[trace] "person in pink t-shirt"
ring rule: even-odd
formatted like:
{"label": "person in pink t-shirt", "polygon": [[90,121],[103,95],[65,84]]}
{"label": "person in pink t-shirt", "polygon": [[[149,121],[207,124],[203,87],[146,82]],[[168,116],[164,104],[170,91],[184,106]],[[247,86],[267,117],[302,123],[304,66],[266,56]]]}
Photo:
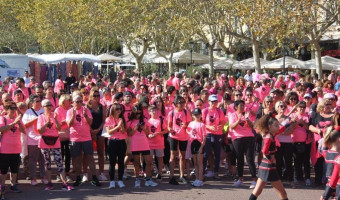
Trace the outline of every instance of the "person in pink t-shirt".
{"label": "person in pink t-shirt", "polygon": [[110,184],[109,188],[115,188],[115,167],[118,162],[118,185],[120,188],[125,187],[123,182],[124,166],[124,160],[127,147],[125,140],[127,138],[126,125],[123,113],[123,106],[115,102],[111,107],[109,113],[109,117],[106,118],[105,123],[106,130],[110,137],[108,143],[108,147],[107,151],[108,151],[110,163],[109,169],[110,179]]}
{"label": "person in pink t-shirt", "polygon": [[179,72],[175,72],[175,77],[172,81],[172,85],[174,86],[176,90],[179,90],[180,86],[180,80],[181,82],[180,76],[181,76]]}
{"label": "person in pink t-shirt", "polygon": [[77,177],[74,186],[79,186],[81,183],[81,176],[80,178],[82,159],[82,153],[87,161],[92,175],[92,179],[91,184],[96,186],[100,186],[102,184],[98,180],[96,175],[96,171],[94,159],[93,154],[93,147],[91,135],[90,130],[90,126],[92,123],[92,116],[90,110],[82,105],[83,105],[82,97],[79,95],[75,95],[73,98],[73,107],[67,111],[66,118],[67,123],[70,128],[70,151],[73,158],[73,164],[75,171]]}
{"label": "person in pink t-shirt", "polygon": [[54,188],[51,181],[51,162],[52,164],[51,154],[55,155],[54,156],[54,161],[57,166],[57,170],[63,183],[62,190],[69,191],[74,189],[73,187],[68,185],[66,180],[65,173],[63,165],[63,161],[61,153],[61,144],[59,139],[59,135],[58,131],[61,130],[61,126],[57,118],[57,114],[53,112],[53,106],[50,100],[46,99],[42,101],[42,105],[44,109],[44,113],[38,117],[37,126],[37,130],[41,135],[38,146],[41,150],[44,157],[45,166],[46,170],[46,174],[48,181],[47,186],[46,184],[45,190],[50,190]]}
{"label": "person in pink t-shirt", "polygon": [[190,113],[184,109],[185,105],[185,100],[182,96],[177,96],[174,101],[175,109],[168,114],[168,129],[170,133],[170,148],[171,152],[170,161],[170,179],[169,183],[174,185],[178,185],[178,183],[174,176],[175,161],[178,153],[179,148],[180,166],[180,177],[179,181],[184,182],[182,183],[187,183],[187,181],[184,177],[184,169],[185,153],[187,148],[188,136],[186,132],[187,126],[191,120]]}
{"label": "person in pink t-shirt", "polygon": [[196,179],[192,185],[195,187],[198,187],[203,186],[203,151],[206,141],[206,128],[205,124],[201,122],[201,111],[199,108],[195,108],[192,112],[193,117],[194,121],[190,122],[186,131],[189,135],[190,148],[191,152],[194,162],[196,177]]}
{"label": "person in pink t-shirt", "polygon": [[54,93],[58,93],[60,90],[64,90],[64,84],[62,80],[62,75],[59,75],[55,82],[54,91]]}
{"label": "person in pink t-shirt", "polygon": [[20,163],[21,143],[21,132],[25,133],[25,128],[21,121],[22,115],[18,113],[18,109],[16,105],[17,104],[12,101],[4,103],[4,108],[8,114],[5,116],[0,116],[0,136],[2,137],[0,145],[0,162],[1,180],[0,185],[1,183],[1,192],[0,194],[4,194],[5,190],[5,183],[7,176],[8,169],[10,168],[11,176],[11,185],[10,189],[15,192],[22,192],[17,186],[16,181]]}
{"label": "person in pink t-shirt", "polygon": [[157,180],[161,180],[162,170],[163,170],[163,166],[164,148],[165,148],[164,143],[164,139],[163,135],[167,133],[167,130],[165,124],[164,126],[159,118],[157,118],[158,110],[156,106],[155,105],[151,105],[148,109],[150,114],[150,118],[148,121],[150,132],[148,136],[151,155],[154,155],[157,159],[158,163],[157,170],[158,168]]}
{"label": "person in pink t-shirt", "polygon": [[145,186],[151,186],[153,187],[159,185],[152,181],[152,174],[151,170],[152,161],[152,157],[150,154],[150,148],[148,139],[148,135],[150,134],[149,128],[149,124],[145,123],[143,113],[142,105],[139,104],[134,107],[129,119],[127,123],[128,130],[128,134],[131,138],[130,149],[132,153],[134,159],[135,177],[136,175],[135,187],[138,188],[141,186],[141,181],[139,176],[140,164],[141,154],[146,162],[146,171]]}

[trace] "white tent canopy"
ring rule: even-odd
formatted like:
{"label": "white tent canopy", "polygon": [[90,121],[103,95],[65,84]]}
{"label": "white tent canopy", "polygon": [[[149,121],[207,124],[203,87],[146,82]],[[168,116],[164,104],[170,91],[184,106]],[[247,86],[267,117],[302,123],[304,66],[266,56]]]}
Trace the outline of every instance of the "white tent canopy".
{"label": "white tent canopy", "polygon": [[[182,50],[184,51],[180,51],[173,54],[173,62],[176,63],[186,63],[190,64],[191,62],[191,54],[190,50]],[[209,56],[201,54],[194,52],[192,52],[192,63],[197,64],[204,64],[209,63]]]}
{"label": "white tent canopy", "polygon": [[[146,63],[168,63],[167,59],[166,59],[160,55],[156,52],[152,52],[154,53],[147,54],[143,57],[143,61],[141,62]],[[162,53],[166,55],[167,57],[168,55],[168,53],[164,52]]]}
{"label": "white tent canopy", "polygon": [[[291,57],[287,57],[286,55],[285,60],[285,68],[292,68],[305,69],[309,69],[305,64],[305,62]],[[283,57],[269,62],[266,64],[262,65],[262,68],[267,69],[281,69],[283,66]]]}
{"label": "white tent canopy", "polygon": [[[232,59],[226,58],[227,59],[218,60],[214,62],[214,69],[217,70],[227,70],[231,68],[232,65],[234,68],[234,64],[238,62],[238,61]],[[206,69],[209,69],[210,65],[208,64],[204,64],[199,66],[198,67]]]}
{"label": "white tent canopy", "polygon": [[79,61],[96,62],[100,63],[101,61],[96,56],[89,54],[41,54],[43,55],[35,54],[27,54],[28,57],[30,61],[34,61],[42,63],[51,64],[56,64],[61,62],[72,61]]}
{"label": "white tent canopy", "polygon": [[97,58],[102,62],[116,61],[120,61],[123,59],[109,54],[105,53],[105,54],[98,55]]}
{"label": "white tent canopy", "polygon": [[[321,59],[322,65],[322,69],[325,70],[340,70],[340,59],[335,58],[328,56],[323,56]],[[315,69],[316,68],[315,59],[311,59],[311,60],[305,62],[305,65],[311,69]]]}
{"label": "white tent canopy", "polygon": [[[235,63],[232,67],[234,69],[242,69],[240,70],[254,69],[255,67],[254,58],[250,58],[243,60]],[[261,58],[260,59],[261,66],[265,65],[269,63],[270,62],[265,60]]]}

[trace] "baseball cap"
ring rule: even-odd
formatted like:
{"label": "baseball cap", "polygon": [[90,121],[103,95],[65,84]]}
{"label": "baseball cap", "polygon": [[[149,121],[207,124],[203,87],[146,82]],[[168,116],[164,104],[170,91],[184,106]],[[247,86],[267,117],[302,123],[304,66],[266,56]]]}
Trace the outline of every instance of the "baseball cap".
{"label": "baseball cap", "polygon": [[271,88],[270,93],[276,93],[280,90],[276,89],[272,89]]}
{"label": "baseball cap", "polygon": [[324,95],[324,99],[335,99],[335,97],[333,93],[327,93]]}
{"label": "baseball cap", "polygon": [[216,95],[210,95],[208,99],[210,101],[218,101],[218,99]]}
{"label": "baseball cap", "polygon": [[312,95],[310,93],[306,93],[304,96],[304,98],[312,98]]}
{"label": "baseball cap", "polygon": [[192,111],[193,116],[194,115],[198,115],[202,113],[201,110],[202,109],[196,108]]}

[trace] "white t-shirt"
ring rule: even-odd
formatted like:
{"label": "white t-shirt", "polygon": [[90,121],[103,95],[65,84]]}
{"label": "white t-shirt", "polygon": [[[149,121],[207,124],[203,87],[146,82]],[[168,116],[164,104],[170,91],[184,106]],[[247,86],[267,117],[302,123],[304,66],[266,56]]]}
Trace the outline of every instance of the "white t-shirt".
{"label": "white t-shirt", "polygon": [[25,87],[27,87],[30,82],[30,78],[28,77],[23,77],[23,78],[25,82]]}
{"label": "white t-shirt", "polygon": [[[37,127],[37,119],[34,124],[34,125],[31,126],[26,128],[27,141],[27,145],[38,145],[39,140],[41,137],[41,135],[34,130],[34,127]],[[33,109],[28,109],[23,116],[22,120],[24,124],[26,124],[36,118],[41,114],[44,113],[44,109],[42,107],[40,110],[36,111],[35,110],[36,114],[31,110]]]}

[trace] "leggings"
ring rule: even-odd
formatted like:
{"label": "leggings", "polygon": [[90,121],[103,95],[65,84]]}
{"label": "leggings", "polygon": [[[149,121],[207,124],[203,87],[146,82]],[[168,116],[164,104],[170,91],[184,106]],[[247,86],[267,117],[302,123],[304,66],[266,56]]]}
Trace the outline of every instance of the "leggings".
{"label": "leggings", "polygon": [[54,162],[56,163],[57,167],[57,171],[59,172],[63,172],[64,168],[63,167],[63,162],[61,154],[61,150],[60,148],[57,148],[53,149],[41,149],[41,151],[44,157],[45,163],[45,170],[51,170],[51,153],[53,153],[54,157]]}
{"label": "leggings", "polygon": [[71,157],[69,145],[69,140],[65,141],[62,141],[61,144],[61,149],[62,159],[65,160],[65,171],[67,174],[70,170]]}
{"label": "leggings", "polygon": [[287,177],[289,182],[293,181],[293,172],[294,174],[293,166],[292,161],[293,163],[293,152],[294,148],[293,143],[280,143],[281,146],[277,148],[277,151],[275,155],[277,168],[277,171],[281,180],[282,180],[283,176],[283,169],[287,170],[286,171]]}
{"label": "leggings", "polygon": [[305,179],[310,179],[310,158],[311,148],[312,144],[310,143],[311,144],[306,144],[305,147],[304,165],[304,169]]}
{"label": "leggings", "polygon": [[244,138],[239,138],[232,141],[233,146],[236,154],[237,162],[237,169],[239,178],[243,177],[244,165],[244,156],[246,155],[247,160],[249,168],[252,178],[256,178],[256,168],[254,160],[255,158],[254,149],[255,151],[255,146],[254,137],[242,137]]}
{"label": "leggings", "polygon": [[212,149],[213,149],[214,153],[214,172],[218,174],[220,161],[220,156],[222,144],[222,139],[223,135],[216,135],[209,133],[211,134],[208,134],[206,139],[206,143],[204,147],[204,153],[203,166],[204,172],[207,165],[207,161]]}
{"label": "leggings", "polygon": [[115,167],[118,161],[118,180],[122,180],[123,179],[124,169],[124,160],[127,147],[125,140],[109,140],[108,143],[108,151],[110,164],[109,169],[110,181],[114,181],[115,173]]}
{"label": "leggings", "polygon": [[168,139],[168,134],[165,134],[164,137],[164,147],[165,145],[164,154],[163,161],[164,165],[169,165],[170,155],[170,145]]}
{"label": "leggings", "polygon": [[305,155],[305,146],[306,146],[304,142],[299,142],[301,143],[293,143],[293,148],[294,166],[295,176],[297,180],[303,180],[303,170],[302,168],[304,163]]}

